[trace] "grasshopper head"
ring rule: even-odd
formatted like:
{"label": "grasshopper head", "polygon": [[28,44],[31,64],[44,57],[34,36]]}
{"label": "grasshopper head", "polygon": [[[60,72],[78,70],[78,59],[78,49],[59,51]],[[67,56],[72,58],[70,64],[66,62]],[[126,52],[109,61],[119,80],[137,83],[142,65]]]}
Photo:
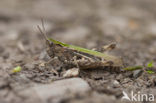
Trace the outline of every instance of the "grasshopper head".
{"label": "grasshopper head", "polygon": [[55,47],[54,43],[50,42],[47,40],[46,41],[46,51],[49,56],[49,57],[54,58],[55,54],[54,53],[54,45]]}

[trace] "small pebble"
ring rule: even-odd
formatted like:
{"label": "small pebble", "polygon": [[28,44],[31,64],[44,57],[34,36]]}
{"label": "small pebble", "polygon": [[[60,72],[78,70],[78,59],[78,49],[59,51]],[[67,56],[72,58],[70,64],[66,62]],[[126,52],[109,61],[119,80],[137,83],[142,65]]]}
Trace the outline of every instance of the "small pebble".
{"label": "small pebble", "polygon": [[63,75],[63,77],[75,77],[79,75],[79,69],[77,68],[72,68],[74,69],[70,69],[66,71]]}
{"label": "small pebble", "polygon": [[116,87],[120,87],[120,83],[116,80],[114,80],[113,83],[113,87],[118,88]]}

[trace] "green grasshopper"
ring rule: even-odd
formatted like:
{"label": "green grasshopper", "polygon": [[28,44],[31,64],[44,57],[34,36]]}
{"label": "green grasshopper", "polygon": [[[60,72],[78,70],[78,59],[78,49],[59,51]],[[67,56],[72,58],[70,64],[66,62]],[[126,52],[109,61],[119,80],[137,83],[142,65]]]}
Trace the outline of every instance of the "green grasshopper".
{"label": "green grasshopper", "polygon": [[[76,65],[80,70],[85,69],[95,69],[100,67],[104,68],[105,67],[110,67],[110,69],[117,68],[119,68],[123,67],[123,63],[122,59],[115,56],[110,55],[93,50],[91,50],[77,46],[67,44],[47,37],[46,33],[43,33],[40,27],[38,25],[38,28],[41,33],[44,37],[46,41],[46,50],[48,55],[52,58],[56,57],[63,63],[68,63]],[[106,47],[109,48],[113,45],[110,45]],[[44,27],[42,24],[44,31],[45,31]],[[116,70],[119,71],[120,71],[120,69]]]}

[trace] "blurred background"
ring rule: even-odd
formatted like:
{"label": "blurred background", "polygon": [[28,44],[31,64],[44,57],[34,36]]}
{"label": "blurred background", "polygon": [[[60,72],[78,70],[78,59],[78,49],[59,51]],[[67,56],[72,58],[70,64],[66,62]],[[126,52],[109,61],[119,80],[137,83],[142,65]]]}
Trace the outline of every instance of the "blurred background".
{"label": "blurred background", "polygon": [[[19,96],[15,95],[14,91],[18,91],[19,87],[24,87],[33,83],[47,83],[51,83],[52,78],[56,77],[53,72],[42,69],[39,69],[38,65],[44,61],[40,62],[40,60],[44,60],[46,56],[45,47],[45,42],[43,37],[37,28],[37,24],[41,26],[41,19],[44,19],[45,28],[48,36],[60,41],[71,44],[77,45],[91,49],[94,48],[100,49],[103,46],[110,43],[115,42],[117,43],[117,48],[109,53],[123,58],[124,63],[126,66],[145,65],[150,61],[156,61],[156,0],[0,0],[0,88],[1,92],[0,97],[0,102],[7,103],[3,101],[8,101],[10,102],[19,100],[19,103],[23,102],[23,98]],[[117,76],[119,76],[119,80],[123,77],[121,81],[126,82],[122,84],[126,87],[125,88],[130,86],[135,88],[135,86],[140,89],[144,86],[149,87],[150,81],[148,85],[146,77],[144,83],[142,78],[136,82],[131,82],[132,80],[121,75],[114,76],[115,75],[110,74],[110,78],[106,73],[106,80],[109,82],[102,81],[103,84],[98,85],[99,81],[96,83],[91,83],[97,85],[95,88],[96,90],[99,85],[103,88],[104,93],[110,93],[111,90],[119,90],[118,89],[112,89],[107,92],[106,87],[112,85]],[[20,64],[24,69],[22,72],[16,75],[10,76],[8,72]],[[101,89],[99,89],[100,93],[95,95],[92,99],[93,100],[98,96],[101,98],[96,100],[104,100],[102,99],[108,100],[112,99],[112,97],[108,95],[108,97],[101,97]],[[30,103],[38,102],[40,100],[34,98],[34,92],[26,87],[30,92],[28,101],[32,99],[34,101]],[[13,91],[13,93],[6,96],[8,94],[7,90],[3,88],[1,90],[2,85],[9,86],[14,89],[9,91]],[[121,95],[121,90],[115,92],[117,95],[116,97],[119,99],[119,91]],[[131,85],[127,85],[127,81],[130,81]],[[28,93],[21,89],[23,94]],[[37,93],[41,90],[36,89]],[[41,94],[46,91],[42,90]],[[88,97],[90,101],[90,94]],[[134,74],[140,74],[138,72]],[[151,87],[156,84],[152,84]],[[47,98],[45,95],[43,98]],[[116,103],[116,99],[113,98]],[[144,88],[141,90],[145,90]],[[113,92],[111,92],[114,96]]]}
{"label": "blurred background", "polygon": [[[119,50],[114,53],[120,56],[125,56],[130,58],[132,62],[129,64],[135,64],[133,63],[141,64],[148,59],[155,59],[152,54],[156,54],[156,18],[156,1],[154,0],[107,0],[10,0],[0,0],[0,46],[4,46],[6,48],[5,44],[11,43],[13,46],[14,42],[21,41],[24,47],[31,48],[30,46],[26,47],[28,43],[37,48],[42,48],[44,43],[37,40],[42,40],[43,38],[39,33],[36,26],[41,24],[41,18],[43,18],[45,23],[45,27],[49,37],[52,37],[59,40],[72,44],[76,44],[84,47],[91,48],[99,48],[105,44],[108,44],[112,42],[117,42]],[[135,61],[136,55],[140,60]]]}

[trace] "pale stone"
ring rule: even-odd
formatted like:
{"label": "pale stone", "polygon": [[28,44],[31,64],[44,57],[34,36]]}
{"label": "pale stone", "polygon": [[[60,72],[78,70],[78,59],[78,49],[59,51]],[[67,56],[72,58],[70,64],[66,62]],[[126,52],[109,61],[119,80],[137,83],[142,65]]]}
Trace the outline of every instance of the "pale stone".
{"label": "pale stone", "polygon": [[86,92],[90,90],[90,88],[87,82],[86,83],[83,79],[79,78],[69,78],[71,79],[67,79],[56,81],[50,84],[46,84],[33,87],[36,93],[42,101],[46,101],[49,98],[57,97],[67,95],[66,93],[70,92],[71,93],[79,93]]}

